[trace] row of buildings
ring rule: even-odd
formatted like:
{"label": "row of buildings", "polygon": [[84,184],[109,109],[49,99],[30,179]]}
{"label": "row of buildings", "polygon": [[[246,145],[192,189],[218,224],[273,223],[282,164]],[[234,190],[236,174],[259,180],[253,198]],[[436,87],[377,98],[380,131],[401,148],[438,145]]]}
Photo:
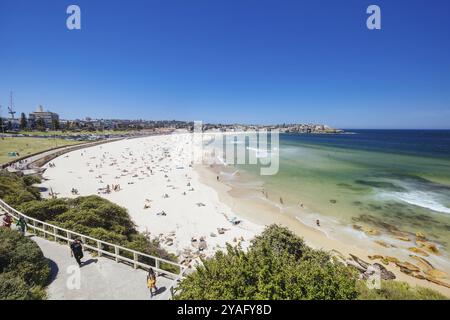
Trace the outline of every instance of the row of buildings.
{"label": "row of buildings", "polygon": [[[62,129],[74,131],[79,130],[95,131],[108,130],[153,130],[168,129],[166,130],[186,129],[192,131],[194,127],[194,122],[170,120],[161,121],[147,120],[99,119],[93,119],[88,117],[84,119],[66,120],[60,120],[59,116],[56,112],[46,111],[39,105],[36,111],[29,113],[28,118],[22,120],[23,116],[17,118],[3,119],[4,126],[9,130],[18,130],[26,128],[31,129],[40,129],[55,130]],[[203,124],[202,131],[220,131],[224,132],[229,131],[253,131],[263,129],[271,130],[276,129],[283,133],[341,133],[342,130],[332,128],[326,125],[320,124],[291,124],[269,125],[222,124]]]}

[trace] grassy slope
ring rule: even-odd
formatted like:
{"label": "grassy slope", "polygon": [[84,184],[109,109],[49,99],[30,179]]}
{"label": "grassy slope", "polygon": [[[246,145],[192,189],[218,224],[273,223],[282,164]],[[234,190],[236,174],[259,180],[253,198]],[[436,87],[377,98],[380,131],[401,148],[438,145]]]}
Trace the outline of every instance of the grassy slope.
{"label": "grassy slope", "polygon": [[8,138],[0,139],[0,164],[6,163],[15,159],[17,157],[12,157],[8,156],[8,152],[19,152],[20,157],[49,149],[56,147],[77,144],[81,142],[75,141],[69,141],[61,139],[41,138],[17,137],[12,138]]}
{"label": "grassy slope", "polygon": [[[72,136],[89,134],[94,135],[115,135],[128,134],[134,132],[133,130],[113,130],[93,131],[84,130],[80,131],[64,131],[66,132],[60,131],[41,131],[43,132],[37,131],[22,131],[17,134],[21,134],[32,135],[43,136],[47,136],[74,135]],[[137,132],[139,131],[134,131]]]}

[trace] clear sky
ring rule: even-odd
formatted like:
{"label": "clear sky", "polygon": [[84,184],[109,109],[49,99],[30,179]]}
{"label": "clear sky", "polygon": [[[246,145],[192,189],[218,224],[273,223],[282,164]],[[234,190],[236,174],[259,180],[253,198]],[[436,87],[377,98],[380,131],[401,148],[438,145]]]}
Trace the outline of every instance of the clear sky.
{"label": "clear sky", "polygon": [[[116,1],[92,0],[0,0],[0,101],[4,117],[10,90],[14,91],[15,105],[18,112],[31,112],[40,104],[64,118],[107,118],[201,120],[205,122],[278,123],[306,122],[323,123],[342,128],[450,128],[450,0],[334,0],[294,0],[141,0]],[[380,5],[382,12],[382,30],[369,31],[366,26],[366,9],[371,4]],[[69,31],[66,27],[66,7],[74,3],[81,7],[82,30]]]}

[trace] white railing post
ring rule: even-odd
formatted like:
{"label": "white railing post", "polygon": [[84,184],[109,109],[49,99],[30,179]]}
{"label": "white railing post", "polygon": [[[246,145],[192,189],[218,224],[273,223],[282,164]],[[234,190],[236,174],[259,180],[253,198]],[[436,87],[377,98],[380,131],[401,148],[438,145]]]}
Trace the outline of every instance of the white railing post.
{"label": "white railing post", "polygon": [[138,256],[136,252],[133,252],[133,257],[134,263],[133,265],[134,269],[137,269],[137,266]]}
{"label": "white railing post", "polygon": [[66,231],[66,236],[68,245],[70,246],[70,232],[68,231]]}
{"label": "white railing post", "polygon": [[81,240],[83,244],[82,249],[83,247],[83,251],[85,251],[84,243],[85,245],[86,243],[86,238],[85,237],[81,237]]}
{"label": "white railing post", "polygon": [[33,229],[34,234],[37,235],[39,234],[37,234],[36,225],[36,220],[33,220],[33,224],[32,222],[34,228]]}
{"label": "white railing post", "polygon": [[102,248],[102,245],[100,241],[97,241],[97,249],[98,255],[99,257],[103,254],[101,252]]}
{"label": "white railing post", "polygon": [[114,248],[115,252],[115,261],[118,262],[119,262],[119,249],[116,245]]}
{"label": "white railing post", "polygon": [[55,242],[57,242],[57,230],[55,226],[53,226],[53,233]]}
{"label": "white railing post", "polygon": [[46,230],[46,225],[44,224],[42,225],[44,234],[44,239],[48,238],[47,237]]}
{"label": "white railing post", "polygon": [[155,259],[155,265],[156,269],[160,269],[160,263],[159,259]]}

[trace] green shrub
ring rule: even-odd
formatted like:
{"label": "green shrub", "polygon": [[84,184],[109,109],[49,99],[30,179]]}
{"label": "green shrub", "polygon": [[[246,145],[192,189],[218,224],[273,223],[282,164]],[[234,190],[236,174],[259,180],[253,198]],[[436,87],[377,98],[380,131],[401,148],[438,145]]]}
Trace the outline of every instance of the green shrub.
{"label": "green shrub", "polygon": [[19,211],[20,211],[26,215],[37,219],[43,221],[47,221],[51,220],[55,218],[59,215],[69,210],[69,207],[66,200],[62,199],[49,199],[38,201],[36,200],[27,202],[22,204],[18,207]]}
{"label": "green shrub", "polygon": [[[16,174],[5,171],[0,171],[0,198],[2,199],[12,206],[16,206],[28,201],[36,200],[40,199],[40,195],[38,189],[27,184],[24,179]],[[29,178],[27,182],[30,182]]]}
{"label": "green shrub", "polygon": [[45,293],[43,289],[47,284],[50,276],[50,268],[47,260],[43,255],[37,244],[28,238],[23,236],[19,232],[6,228],[0,228],[0,299],[38,299],[45,298]]}
{"label": "green shrub", "polygon": [[23,182],[24,182],[26,186],[31,186],[35,184],[40,184],[41,182],[41,178],[38,176],[33,175],[23,176]]}
{"label": "green shrub", "polygon": [[182,281],[177,289],[176,299],[245,299],[287,299],[291,300],[312,299],[353,299],[357,298],[356,283],[356,276],[350,269],[339,263],[333,263],[330,256],[324,252],[311,249],[305,245],[302,239],[291,233],[288,229],[273,224],[255,239],[247,252],[237,248],[228,247],[226,253],[218,251],[214,257],[203,261],[203,266],[199,266],[195,272],[189,275]]}

